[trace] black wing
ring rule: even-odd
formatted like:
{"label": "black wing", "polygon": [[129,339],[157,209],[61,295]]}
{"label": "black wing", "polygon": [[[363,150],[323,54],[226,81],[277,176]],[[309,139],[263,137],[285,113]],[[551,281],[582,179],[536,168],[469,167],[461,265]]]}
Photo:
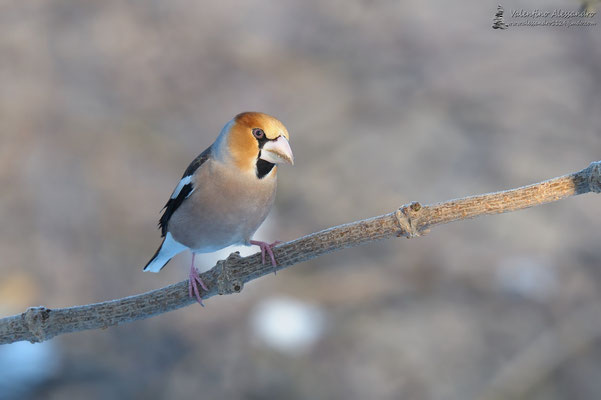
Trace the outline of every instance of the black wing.
{"label": "black wing", "polygon": [[184,173],[180,182],[186,182],[181,188],[175,197],[170,198],[163,209],[164,211],[161,217],[158,225],[161,230],[161,236],[164,237],[168,230],[168,224],[172,215],[190,194],[194,188],[192,179],[190,179],[197,170],[206,160],[210,158],[211,152],[211,147],[209,147],[193,160]]}

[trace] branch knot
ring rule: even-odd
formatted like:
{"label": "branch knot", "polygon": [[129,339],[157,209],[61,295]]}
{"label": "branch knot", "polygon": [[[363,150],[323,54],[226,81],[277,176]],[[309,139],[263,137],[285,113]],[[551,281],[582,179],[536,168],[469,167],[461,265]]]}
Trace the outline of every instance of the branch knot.
{"label": "branch knot", "polygon": [[241,291],[243,287],[243,282],[239,279],[233,278],[231,272],[230,265],[239,261],[241,257],[239,252],[235,252],[229,255],[227,259],[218,261],[217,265],[219,269],[219,274],[217,280],[218,293],[221,295],[228,294],[237,293]]}
{"label": "branch knot", "polygon": [[43,342],[46,338],[45,332],[47,323],[51,309],[41,306],[43,307],[29,307],[23,315],[23,319],[29,331],[33,336],[31,343],[39,343]]}
{"label": "branch knot", "polygon": [[398,224],[401,230],[398,234],[399,237],[403,235],[408,238],[412,238],[421,236],[422,232],[415,226],[414,221],[417,217],[422,207],[419,202],[413,202],[408,205],[406,205],[400,208],[395,212],[395,216]]}
{"label": "branch knot", "polygon": [[601,162],[597,161],[590,164],[588,168],[588,182],[590,191],[597,193],[601,193]]}

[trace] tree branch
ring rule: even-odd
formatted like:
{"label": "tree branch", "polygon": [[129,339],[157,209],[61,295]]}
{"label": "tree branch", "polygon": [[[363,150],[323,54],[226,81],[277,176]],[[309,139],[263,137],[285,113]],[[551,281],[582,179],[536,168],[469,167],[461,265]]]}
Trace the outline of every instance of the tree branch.
{"label": "tree branch", "polygon": [[[601,193],[601,160],[578,172],[516,189],[458,199],[432,205],[423,206],[416,202],[406,205],[391,213],[331,228],[276,246],[275,251],[280,270],[334,251],[381,239],[404,236],[409,238],[424,235],[433,226],[483,215],[496,214],[518,210],[589,192]],[[26,340],[33,342],[41,342],[63,333],[108,327],[151,317],[192,304],[195,300],[188,296],[188,280],[166,287],[130,297],[93,304],[59,309],[50,309],[43,307],[33,307],[21,314],[0,319],[0,344]],[[202,294],[202,298],[206,299],[219,294],[229,294],[241,291],[245,283],[273,272],[272,265],[262,265],[259,253],[243,258],[233,252],[226,260],[219,261],[213,268],[200,275],[210,290]]]}

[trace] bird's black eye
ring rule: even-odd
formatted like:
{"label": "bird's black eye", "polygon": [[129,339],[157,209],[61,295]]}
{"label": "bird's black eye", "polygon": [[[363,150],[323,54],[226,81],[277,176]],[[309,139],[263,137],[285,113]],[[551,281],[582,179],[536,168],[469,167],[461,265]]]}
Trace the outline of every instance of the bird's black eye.
{"label": "bird's black eye", "polygon": [[263,139],[265,135],[264,131],[262,129],[258,128],[254,128],[252,131],[254,137],[258,139]]}

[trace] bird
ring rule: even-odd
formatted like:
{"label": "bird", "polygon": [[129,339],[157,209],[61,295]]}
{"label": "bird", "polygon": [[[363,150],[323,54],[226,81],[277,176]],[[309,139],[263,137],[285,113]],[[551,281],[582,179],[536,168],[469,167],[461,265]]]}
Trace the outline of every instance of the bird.
{"label": "bird", "polygon": [[164,207],[158,224],[163,241],[143,270],[157,273],[176,255],[186,250],[192,251],[192,260],[189,273],[188,293],[203,305],[198,284],[204,291],[209,290],[200,277],[194,263],[195,254],[210,253],[235,244],[259,245],[264,265],[267,252],[274,268],[278,266],[272,248],[280,242],[270,243],[251,239],[253,235],[266,218],[274,203],[277,184],[277,167],[282,164],[294,165],[294,158],[289,142],[289,134],[282,122],[270,115],[259,112],[244,112],[237,115],[225,125],[214,142],[190,163]]}

